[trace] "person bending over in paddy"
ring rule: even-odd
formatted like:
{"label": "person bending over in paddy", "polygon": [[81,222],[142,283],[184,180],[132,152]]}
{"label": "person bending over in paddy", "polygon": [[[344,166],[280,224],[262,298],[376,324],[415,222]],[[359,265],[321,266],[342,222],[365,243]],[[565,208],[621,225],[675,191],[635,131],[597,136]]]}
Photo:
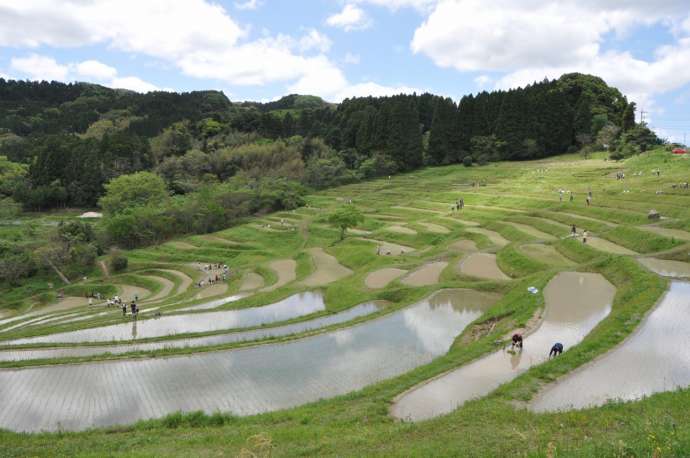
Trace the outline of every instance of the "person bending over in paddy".
{"label": "person bending over in paddy", "polygon": [[521,334],[517,333],[515,333],[512,337],[512,342],[511,349],[513,349],[516,347],[522,350],[523,346],[523,338]]}
{"label": "person bending over in paddy", "polygon": [[563,345],[560,343],[555,343],[552,347],[549,354],[549,358],[558,356],[559,355],[563,352]]}

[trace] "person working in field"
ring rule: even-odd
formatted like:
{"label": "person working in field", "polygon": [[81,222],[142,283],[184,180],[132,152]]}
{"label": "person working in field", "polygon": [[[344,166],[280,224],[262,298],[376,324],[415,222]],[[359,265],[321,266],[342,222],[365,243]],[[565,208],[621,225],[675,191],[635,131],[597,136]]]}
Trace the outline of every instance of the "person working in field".
{"label": "person working in field", "polygon": [[588,231],[585,229],[583,232],[583,243],[585,244],[587,243],[588,235]]}
{"label": "person working in field", "polygon": [[571,235],[572,237],[576,237],[577,235],[576,225],[574,223],[571,228]]}
{"label": "person working in field", "polygon": [[512,342],[511,349],[518,348],[521,350],[523,347],[523,338],[521,334],[517,333],[515,333],[512,337]]}
{"label": "person working in field", "polygon": [[549,358],[558,356],[559,355],[563,352],[563,345],[560,343],[555,343],[552,347],[549,354]]}

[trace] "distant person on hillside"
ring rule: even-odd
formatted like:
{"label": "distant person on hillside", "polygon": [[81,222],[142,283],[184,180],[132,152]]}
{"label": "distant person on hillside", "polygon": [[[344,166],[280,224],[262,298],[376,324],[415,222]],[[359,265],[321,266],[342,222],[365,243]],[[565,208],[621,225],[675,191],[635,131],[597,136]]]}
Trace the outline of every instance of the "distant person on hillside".
{"label": "distant person on hillside", "polygon": [[576,226],[574,223],[571,228],[571,236],[573,237],[577,236],[577,233]]}
{"label": "distant person on hillside", "polygon": [[586,197],[586,204],[587,206],[591,206],[591,201],[592,199],[591,194]]}
{"label": "distant person on hillside", "polygon": [[549,354],[549,358],[558,356],[559,355],[563,352],[563,345],[560,343],[555,343],[552,347]]}
{"label": "distant person on hillside", "polygon": [[512,337],[512,342],[511,349],[517,348],[522,349],[523,347],[523,338],[521,334],[517,333],[515,333]]}
{"label": "distant person on hillside", "polygon": [[460,210],[464,209],[464,198],[460,198],[459,203],[459,208]]}
{"label": "distant person on hillside", "polygon": [[583,243],[586,244],[587,242],[588,236],[588,232],[589,231],[585,230],[583,232]]}
{"label": "distant person on hillside", "polygon": [[573,192],[570,192],[570,202],[573,202],[574,200],[574,196]]}
{"label": "distant person on hillside", "polygon": [[121,306],[122,311],[122,315],[125,316],[126,316],[127,307],[126,304],[123,303]]}
{"label": "distant person on hillside", "polygon": [[561,188],[561,190],[559,190],[559,200],[562,204],[563,201],[563,198],[564,192]]}

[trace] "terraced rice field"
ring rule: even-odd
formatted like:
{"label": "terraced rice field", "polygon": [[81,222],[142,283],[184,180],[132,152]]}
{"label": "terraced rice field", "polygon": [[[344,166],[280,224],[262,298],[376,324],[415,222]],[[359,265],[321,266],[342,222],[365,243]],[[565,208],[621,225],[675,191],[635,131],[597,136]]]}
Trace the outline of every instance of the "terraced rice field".
{"label": "terraced rice field", "polygon": [[[96,430],[64,435],[23,436],[0,431],[2,443],[24,444],[28,454],[39,454],[36,443],[49,444],[64,455],[97,436],[102,454],[110,453],[115,431],[145,454],[199,455],[201,445],[237,456],[253,437],[272,441],[276,455],[472,455],[507,455],[518,449],[526,455],[611,454],[622,440],[644,450],[648,435],[677,431],[659,450],[683,450],[690,442],[690,393],[685,351],[684,316],[690,316],[690,295],[682,278],[690,277],[690,193],[677,189],[658,195],[657,188],[690,179],[690,162],[658,152],[619,163],[574,157],[476,167],[448,166],[340,187],[308,196],[309,207],[262,217],[217,233],[189,237],[126,253],[132,262],[127,272],[88,279],[77,286],[110,287],[128,303],[136,296],[142,312],[135,318],[126,310],[74,295],[54,304],[33,303],[30,309],[0,311],[0,427],[12,431]],[[339,230],[325,223],[327,215],[352,199],[366,219],[339,242]],[[635,401],[571,414],[566,410],[600,406],[613,398]],[[524,335],[523,350],[506,350],[515,331]],[[664,209],[661,224],[650,224],[646,216],[651,208]],[[563,355],[548,359],[549,348],[558,341],[565,346]],[[577,200],[559,202],[558,189],[574,190]],[[628,171],[625,184],[609,175],[622,168]],[[663,177],[631,172],[663,168]],[[450,210],[460,196],[466,201],[463,211]],[[641,411],[657,423],[635,422]],[[586,207],[583,196],[591,189],[594,205]],[[622,191],[635,188],[635,200]],[[584,244],[581,237],[584,229],[591,235]]]}

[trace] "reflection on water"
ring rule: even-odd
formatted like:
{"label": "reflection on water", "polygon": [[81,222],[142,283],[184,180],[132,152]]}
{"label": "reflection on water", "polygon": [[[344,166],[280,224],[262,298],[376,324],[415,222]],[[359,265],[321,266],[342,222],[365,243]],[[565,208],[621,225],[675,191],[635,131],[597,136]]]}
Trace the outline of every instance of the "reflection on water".
{"label": "reflection on water", "polygon": [[690,385],[690,335],[687,331],[690,327],[690,282],[672,282],[669,290],[657,307],[642,324],[638,331],[622,344],[594,362],[567,376],[546,390],[532,402],[531,409],[538,411],[550,411],[582,408],[601,405],[610,400],[634,400],[658,392],[672,390]]}
{"label": "reflection on water", "polygon": [[690,277],[690,263],[680,262],[681,261],[666,260],[655,258],[639,258],[638,261],[644,266],[650,270],[662,276],[680,278],[686,278]]}
{"label": "reflection on water", "polygon": [[414,421],[426,419],[450,412],[469,400],[486,395],[502,384],[516,377],[534,365],[545,361],[554,342],[562,342],[566,349],[578,343],[603,319],[609,314],[616,289],[599,274],[571,273],[560,273],[550,281],[544,291],[546,304],[543,322],[536,332],[525,337],[523,350],[516,353],[501,350],[452,371],[401,396],[392,409],[392,414],[397,418]]}
{"label": "reflection on water", "polygon": [[141,419],[161,416],[179,410],[225,411],[238,415],[247,415],[290,407],[350,392],[384,379],[396,376],[428,362],[448,349],[454,337],[496,300],[496,296],[461,290],[442,292],[431,300],[425,300],[404,310],[352,327],[282,344],[266,345],[230,351],[221,351],[182,357],[60,366],[0,371],[0,427],[23,431],[54,430],[59,426],[68,430],[132,422]]}
{"label": "reflection on water", "polygon": [[[205,332],[257,326],[296,318],[325,310],[322,294],[317,292],[307,292],[294,295],[276,303],[264,306],[244,309],[193,314],[167,315],[157,319],[139,320],[137,338],[151,338],[186,333]],[[118,340],[130,340],[134,334],[131,322],[121,324],[80,330],[12,341],[11,344],[43,343],[48,342],[57,343],[100,342]]]}
{"label": "reflection on water", "polygon": [[274,337],[286,336],[350,321],[356,318],[371,314],[379,310],[377,303],[364,303],[343,311],[301,322],[267,328],[264,328],[203,337],[176,339],[156,342],[119,345],[111,345],[68,347],[60,347],[45,349],[10,350],[0,351],[0,361],[9,361],[73,357],[83,357],[108,353],[113,354],[120,354],[138,351],[152,351],[173,348],[213,346],[238,342],[253,341]]}

